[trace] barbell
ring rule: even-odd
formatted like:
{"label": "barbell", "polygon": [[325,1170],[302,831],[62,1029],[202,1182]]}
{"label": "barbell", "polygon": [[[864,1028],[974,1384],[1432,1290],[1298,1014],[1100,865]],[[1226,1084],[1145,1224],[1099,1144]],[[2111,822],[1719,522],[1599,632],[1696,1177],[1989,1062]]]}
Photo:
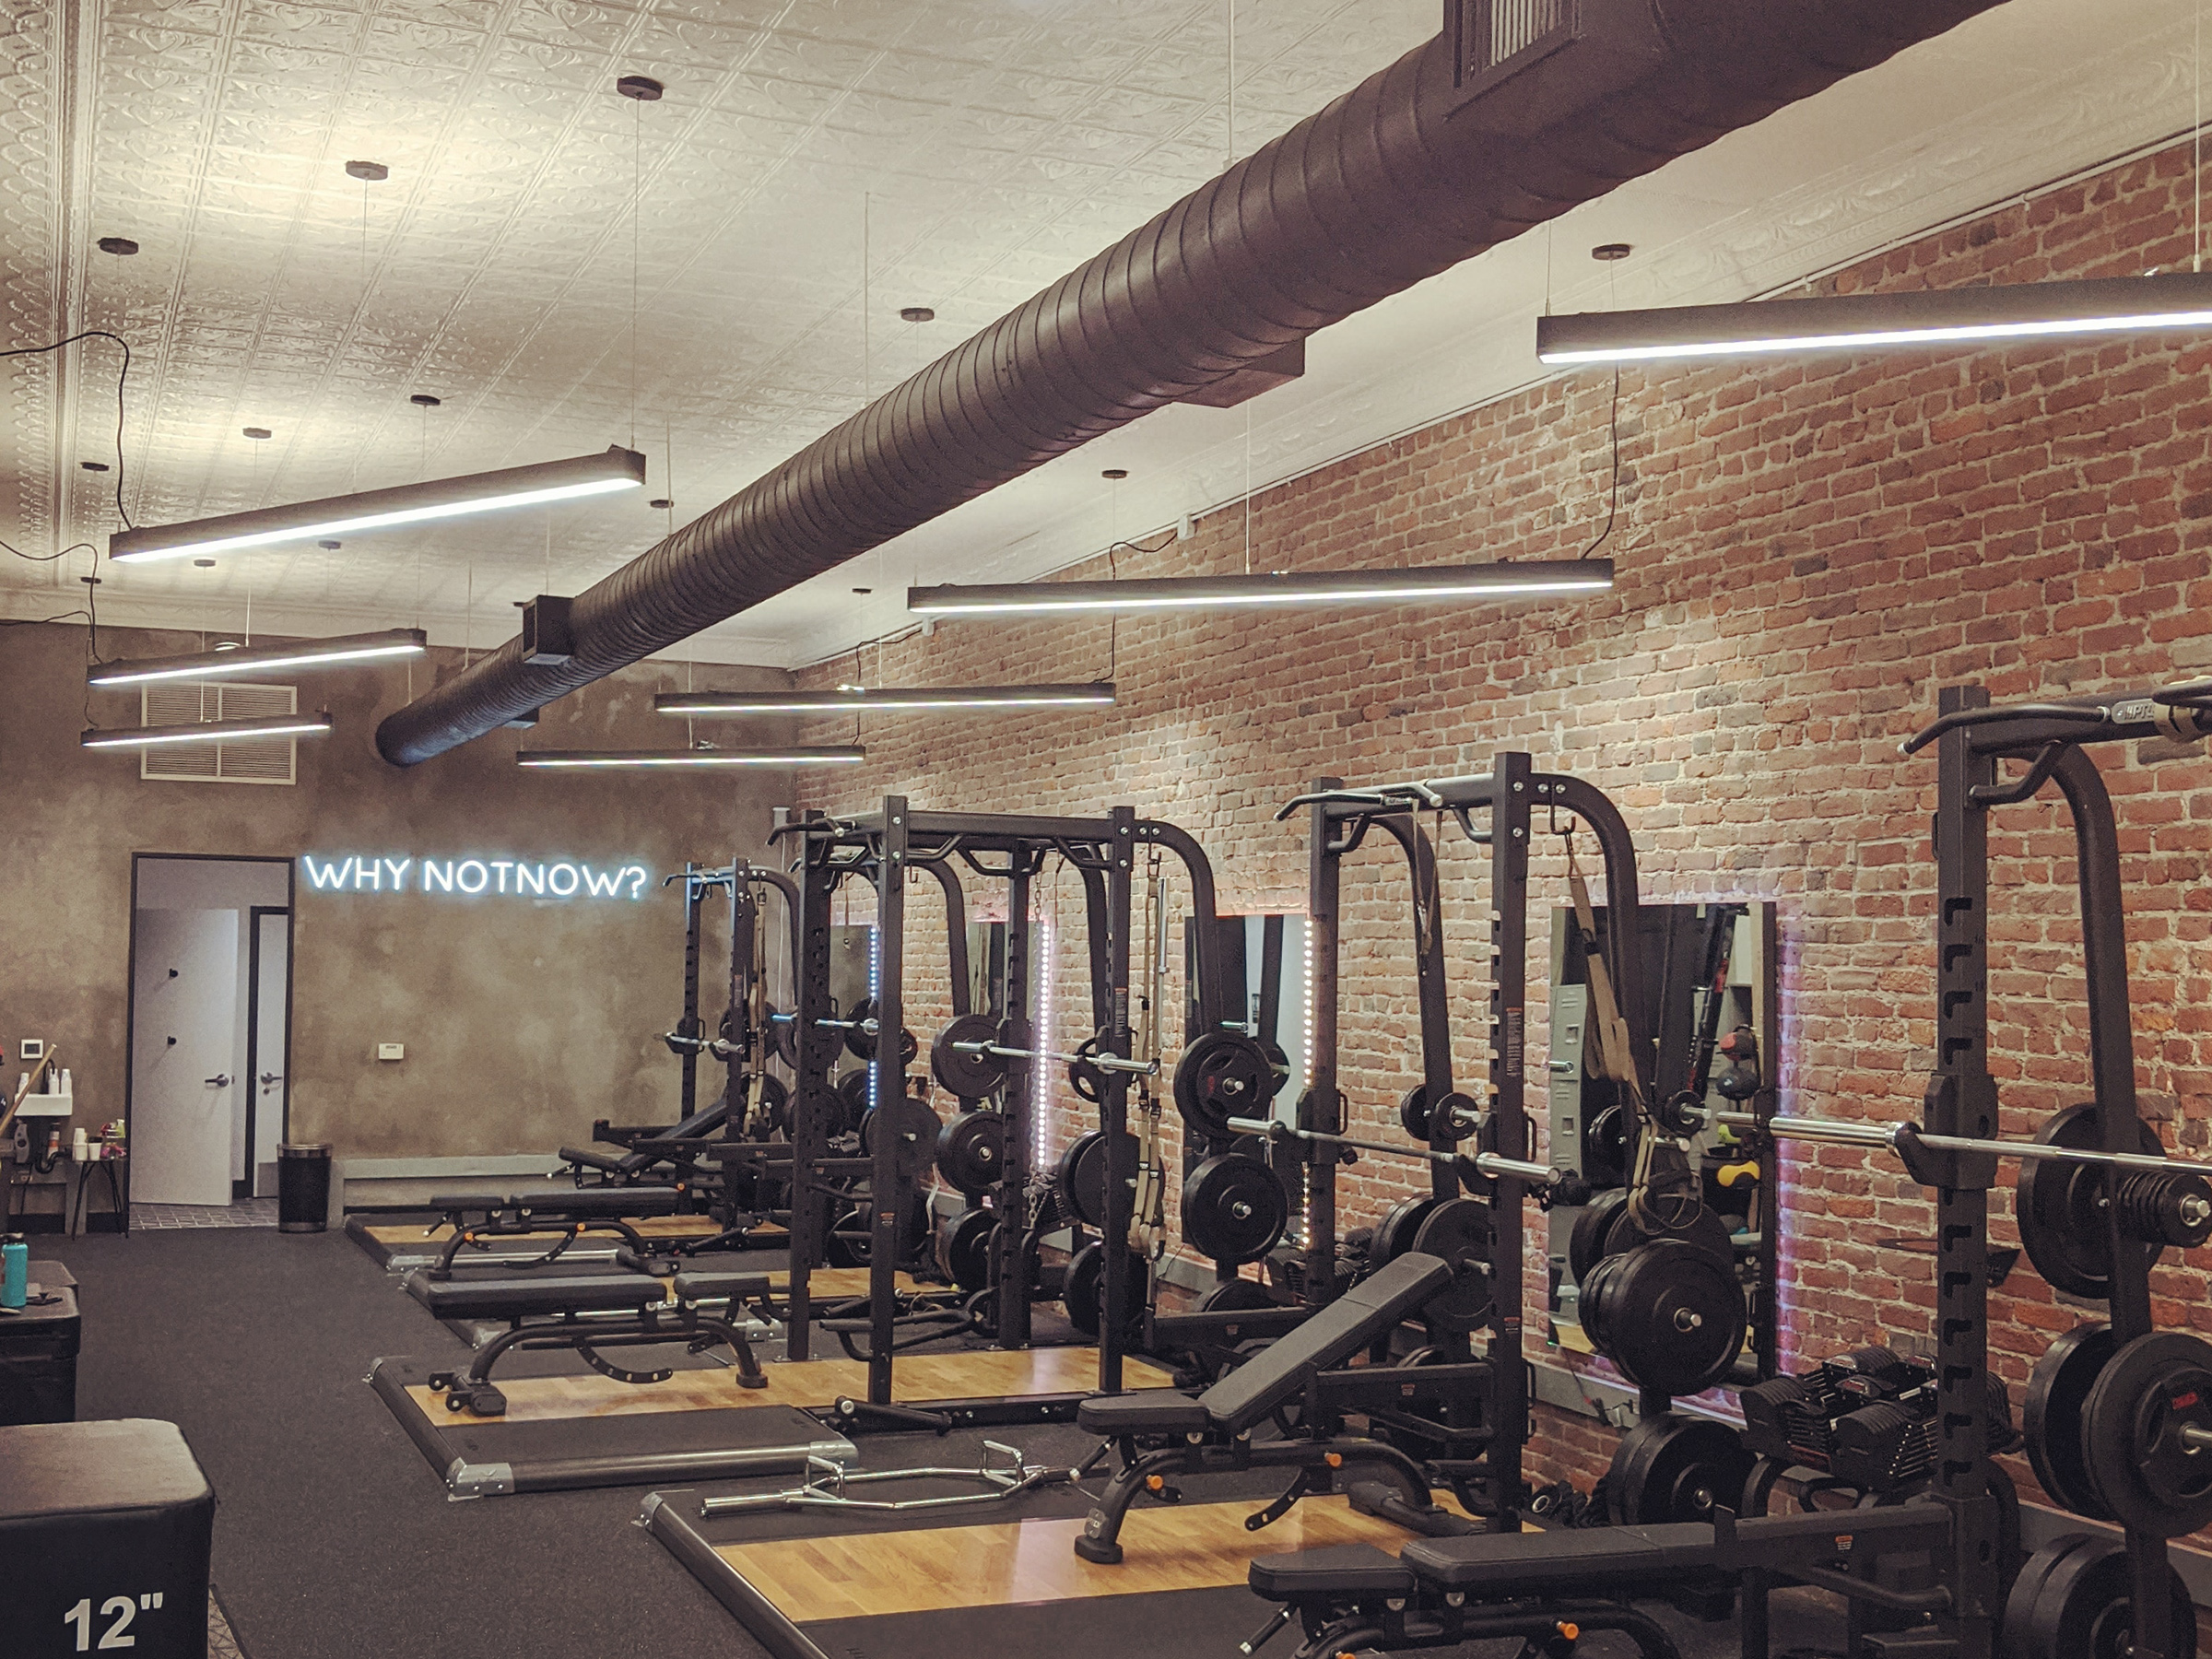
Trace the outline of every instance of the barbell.
{"label": "barbell", "polygon": [[1159,1074],[1158,1060],[1141,1061],[1098,1051],[1095,1038],[1076,1053],[1012,1045],[999,1041],[999,1028],[988,1015],[973,1014],[956,1018],[940,1030],[931,1047],[931,1069],[939,1083],[954,1095],[966,1100],[980,1100],[995,1092],[1006,1082],[1005,1060],[1015,1059],[1058,1061],[1073,1068],[1078,1092],[1094,1100],[1103,1093],[1102,1088],[1086,1088],[1081,1078],[1090,1074],[1093,1083],[1102,1083],[1102,1074],[1111,1071],[1147,1077]]}
{"label": "barbell", "polygon": [[[2212,1177],[2212,1164],[2171,1159],[2151,1153],[2119,1153],[2042,1141],[2032,1142],[1932,1134],[1909,1122],[1885,1124],[1783,1115],[1765,1118],[1747,1112],[1687,1107],[1680,1115],[1698,1125],[1754,1129],[1781,1138],[1882,1149],[1905,1157],[1908,1145],[1937,1151],[1988,1155],[2002,1159],[2096,1165],[2163,1173],[2185,1173]],[[2206,1218],[2212,1219],[2212,1204],[2206,1204]]]}
{"label": "barbell", "polygon": [[1462,1154],[1296,1128],[1270,1121],[1231,1117],[1227,1126],[1235,1133],[1260,1135],[1274,1141],[1293,1140],[1337,1146],[1439,1163],[1467,1163],[1487,1178],[1518,1180],[1553,1187],[1571,1180],[1570,1173],[1552,1167],[1488,1152]]}

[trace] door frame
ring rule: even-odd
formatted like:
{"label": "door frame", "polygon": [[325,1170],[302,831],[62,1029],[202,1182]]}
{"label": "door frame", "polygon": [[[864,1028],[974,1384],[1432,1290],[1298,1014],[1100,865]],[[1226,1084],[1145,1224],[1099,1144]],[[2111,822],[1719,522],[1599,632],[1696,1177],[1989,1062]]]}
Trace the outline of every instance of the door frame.
{"label": "door frame", "polygon": [[[212,853],[191,852],[134,851],[131,856],[129,937],[126,957],[126,1018],[122,1113],[126,1147],[132,1144],[134,1114],[136,965],[141,860],[150,860],[279,864],[286,867],[286,910],[290,912],[296,905],[297,860],[290,856]],[[288,947],[286,1097],[288,1127],[290,1018],[288,1013],[292,992],[292,953]],[[114,1224],[114,1230],[127,1230],[131,1165],[127,1157],[123,1163],[123,1214]],[[248,1145],[249,1182],[252,1166],[251,1116]],[[87,1230],[93,1230],[89,1215],[85,1223]],[[249,1021],[255,1017],[250,1007]]]}
{"label": "door frame", "polygon": [[289,906],[259,905],[247,907],[248,930],[247,1086],[244,1135],[245,1176],[231,1180],[234,1203],[256,1197],[259,1077],[253,1068],[259,1062],[259,1011],[261,1004],[262,919],[272,916],[285,917],[286,976],[284,994],[286,1016],[279,1108],[279,1140],[288,1137],[291,1041],[292,965],[292,911]]}

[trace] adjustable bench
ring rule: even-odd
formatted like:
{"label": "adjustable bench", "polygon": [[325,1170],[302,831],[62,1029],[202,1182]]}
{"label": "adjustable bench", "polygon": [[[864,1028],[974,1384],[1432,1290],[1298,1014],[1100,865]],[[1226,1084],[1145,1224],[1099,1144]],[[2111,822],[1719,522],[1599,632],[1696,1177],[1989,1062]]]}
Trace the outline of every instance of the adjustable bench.
{"label": "adjustable bench", "polygon": [[484,1249],[490,1239],[559,1230],[564,1234],[545,1254],[524,1263],[500,1263],[502,1270],[518,1271],[547,1265],[559,1259],[574,1241],[587,1232],[615,1232],[640,1256],[653,1253],[652,1247],[630,1223],[633,1219],[677,1215],[688,1195],[681,1186],[593,1187],[567,1193],[433,1196],[431,1206],[453,1230],[437,1261],[425,1270],[434,1278],[447,1278],[463,1249]]}
{"label": "adjustable bench", "polygon": [[[748,1302],[766,1300],[770,1282],[767,1274],[680,1272],[670,1280],[641,1274],[453,1281],[438,1279],[426,1268],[406,1280],[408,1293],[441,1320],[493,1319],[508,1321],[510,1329],[477,1349],[465,1371],[441,1371],[428,1378],[429,1387],[445,1392],[447,1410],[489,1418],[505,1414],[506,1397],[489,1379],[500,1357],[516,1349],[573,1348],[596,1371],[621,1382],[641,1384],[666,1381],[674,1371],[631,1371],[613,1366],[597,1350],[684,1342],[690,1352],[703,1352],[719,1340],[735,1353],[739,1387],[760,1389],[768,1384],[743,1331],[728,1316]],[[708,1314],[700,1303],[727,1303],[725,1314]]]}
{"label": "adjustable bench", "polygon": [[1254,1559],[1247,1571],[1251,1589],[1281,1609],[1243,1649],[1250,1654],[1297,1616],[1306,1635],[1296,1659],[1330,1659],[1338,1653],[1405,1652],[1520,1636],[1535,1652],[1571,1653],[1580,1633],[1608,1629],[1630,1638],[1644,1659],[1680,1659],[1672,1636],[1628,1601],[1705,1574],[1744,1581],[1744,1623],[1765,1632],[1765,1591],[1776,1576],[1821,1586],[1844,1583],[1842,1561],[1876,1551],[1940,1549],[1948,1538],[1948,1512],[1937,1504],[1736,1519],[1724,1509],[1714,1522],[1428,1537],[1409,1541],[1396,1557],[1365,1544]]}
{"label": "adjustable bench", "polygon": [[[707,1107],[668,1127],[622,1128],[602,1120],[594,1124],[594,1138],[626,1148],[618,1156],[589,1147],[559,1147],[559,1156],[579,1178],[585,1170],[596,1171],[609,1184],[637,1182],[658,1164],[677,1165],[686,1175],[693,1159],[666,1148],[669,1142],[700,1142],[723,1128],[733,1113],[725,1093]],[[653,1143],[650,1149],[640,1149],[638,1142]]]}
{"label": "adjustable bench", "polygon": [[[1408,1252],[1335,1300],[1199,1394],[1159,1389],[1092,1397],[1078,1408],[1077,1425],[1118,1443],[1122,1462],[1074,1547],[1079,1558],[1105,1565],[1123,1559],[1119,1533],[1130,1505],[1142,1491],[1167,1492],[1169,1477],[1273,1466],[1295,1467],[1300,1473],[1285,1494],[1246,1523],[1253,1531],[1280,1517],[1307,1491],[1326,1489],[1334,1471],[1348,1462],[1380,1465],[1403,1490],[1404,1506],[1392,1506],[1390,1518],[1448,1528],[1465,1526],[1433,1505],[1424,1471],[1401,1451],[1378,1440],[1335,1433],[1342,1414],[1367,1400],[1401,1401],[1409,1391],[1430,1391],[1429,1397],[1477,1390],[1489,1374],[1486,1363],[1404,1367],[1347,1365],[1455,1285],[1455,1269],[1440,1257]],[[1303,1437],[1253,1445],[1252,1431],[1279,1411],[1302,1401],[1308,1408]]]}

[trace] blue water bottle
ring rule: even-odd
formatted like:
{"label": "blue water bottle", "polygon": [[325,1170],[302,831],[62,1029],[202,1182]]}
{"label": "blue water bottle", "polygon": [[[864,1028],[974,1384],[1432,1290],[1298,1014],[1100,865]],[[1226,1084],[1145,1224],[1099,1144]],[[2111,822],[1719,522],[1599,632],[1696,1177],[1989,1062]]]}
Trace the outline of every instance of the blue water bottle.
{"label": "blue water bottle", "polygon": [[12,1238],[0,1246],[0,1307],[20,1310],[26,1306],[28,1296],[28,1244]]}

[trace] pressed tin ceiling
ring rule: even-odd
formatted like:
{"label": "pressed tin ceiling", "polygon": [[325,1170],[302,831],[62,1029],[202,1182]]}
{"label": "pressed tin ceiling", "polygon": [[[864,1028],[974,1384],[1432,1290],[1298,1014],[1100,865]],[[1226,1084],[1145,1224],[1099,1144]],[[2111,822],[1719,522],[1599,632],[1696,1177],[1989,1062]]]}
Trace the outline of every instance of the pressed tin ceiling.
{"label": "pressed tin ceiling", "polygon": [[[144,524],[594,452],[632,439],[651,460],[646,491],[462,524],[359,535],[338,548],[227,555],[214,568],[102,566],[102,619],[237,630],[251,599],[256,629],[316,632],[420,623],[438,642],[495,645],[514,632],[513,600],[580,588],[628,559],[1221,169],[1231,145],[1226,0],[822,0],[641,6],[507,2],[12,4],[0,17],[0,330],[18,347],[92,326],[124,335],[133,347],[124,501]],[[2016,0],[1958,30],[1316,337],[1306,378],[1234,411],[1171,408],[703,635],[682,653],[707,660],[806,663],[900,625],[907,582],[1021,580],[1095,549],[1298,472],[1536,378],[1532,324],[1548,289],[1556,308],[1740,299],[2188,126],[2194,97],[2191,0]],[[32,554],[112,530],[112,453],[114,348],[99,342],[0,365],[0,535]],[[1233,145],[1246,153],[1434,31],[1437,0],[1238,0]],[[46,565],[0,559],[0,610],[38,617],[76,606],[87,556]],[[623,73],[665,82],[662,101],[636,105],[612,90]],[[633,168],[640,170],[634,415],[631,335]],[[1590,245],[1634,242],[1626,265],[1593,267]],[[347,177],[348,159],[385,163],[384,182]],[[132,258],[98,253],[103,235],[136,241]]]}

